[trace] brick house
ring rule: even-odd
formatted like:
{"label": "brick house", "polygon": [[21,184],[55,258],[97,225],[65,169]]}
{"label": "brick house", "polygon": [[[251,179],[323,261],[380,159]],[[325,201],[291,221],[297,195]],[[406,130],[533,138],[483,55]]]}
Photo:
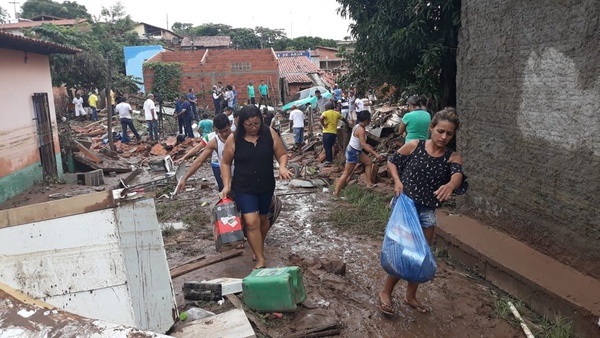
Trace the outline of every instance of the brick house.
{"label": "brick house", "polygon": [[313,63],[321,69],[327,71],[340,71],[344,70],[343,58],[337,56],[338,50],[337,48],[319,46],[312,50],[311,51],[311,58]]}
{"label": "brick house", "polygon": [[10,103],[10,109],[4,109],[0,114],[0,203],[21,193],[45,177],[59,177],[63,175],[62,163],[56,117],[49,59],[49,55],[54,53],[73,54],[80,52],[79,50],[61,45],[4,32],[0,32],[0,73],[3,79],[0,83],[0,102]]}
{"label": "brick house", "polygon": [[[238,94],[238,104],[244,104],[248,101],[247,86],[250,81],[254,81],[255,91],[258,97],[258,86],[262,79],[269,87],[269,93],[275,104],[281,102],[280,93],[278,61],[273,49],[239,50],[226,49],[218,50],[206,50],[199,51],[166,51],[159,53],[145,62],[178,62],[182,63],[181,93],[186,93],[189,88],[194,88],[198,99],[198,106],[212,109],[213,105],[211,92],[212,86],[220,82],[224,85],[230,84],[236,87]],[[146,68],[144,72],[144,86],[152,92],[153,71]]]}
{"label": "brick house", "polygon": [[279,57],[279,71],[281,79],[281,85],[282,91],[281,95],[285,102],[288,102],[293,95],[299,91],[317,85],[323,85],[320,83],[316,83],[313,79],[320,76],[321,70],[315,65],[305,56],[288,56],[288,57]]}

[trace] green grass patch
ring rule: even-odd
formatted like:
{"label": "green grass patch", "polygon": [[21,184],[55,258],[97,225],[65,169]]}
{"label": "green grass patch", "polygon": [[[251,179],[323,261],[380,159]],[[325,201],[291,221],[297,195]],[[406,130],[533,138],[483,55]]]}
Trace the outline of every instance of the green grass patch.
{"label": "green grass patch", "polygon": [[358,185],[353,185],[343,190],[341,195],[346,199],[341,202],[347,204],[347,206],[339,205],[329,216],[328,221],[337,226],[359,235],[367,235],[376,238],[380,238],[383,234],[391,213],[389,206],[390,197]]}
{"label": "green grass patch", "polygon": [[198,207],[183,216],[182,221],[185,224],[190,228],[194,228],[206,225],[206,224],[210,223],[210,217],[202,208]]}
{"label": "green grass patch", "polygon": [[507,296],[503,296],[495,299],[493,305],[494,311],[494,315],[499,318],[503,319],[515,327],[519,327],[519,321],[513,316],[512,312],[508,303],[509,301],[513,302],[517,311],[521,312],[523,307],[522,303],[519,301]]}
{"label": "green grass patch", "polygon": [[539,338],[574,338],[573,325],[571,321],[559,315],[555,316],[553,320],[545,316],[542,317],[527,309],[523,302],[508,295],[499,295],[495,291],[490,290],[491,294],[495,299],[493,304],[494,314],[497,317],[503,319],[515,327],[520,327],[520,323],[513,315],[508,303],[510,300],[523,318],[534,335]]}
{"label": "green grass patch", "polygon": [[545,316],[541,318],[538,327],[534,331],[535,337],[546,338],[570,338],[575,337],[573,330],[573,326],[572,322],[565,318],[559,315],[556,315],[553,321]]}
{"label": "green grass patch", "polygon": [[169,227],[165,227],[162,231],[162,235],[164,239],[165,238],[173,235],[178,231],[172,226],[167,226]]}
{"label": "green grass patch", "polygon": [[163,203],[158,203],[155,205],[157,218],[160,223],[172,221],[177,218],[177,216],[183,206],[183,202],[175,201],[177,202]]}

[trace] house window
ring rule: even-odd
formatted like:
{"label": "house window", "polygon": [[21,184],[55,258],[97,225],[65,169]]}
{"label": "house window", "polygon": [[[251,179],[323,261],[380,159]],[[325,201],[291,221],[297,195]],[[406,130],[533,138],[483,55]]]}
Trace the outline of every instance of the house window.
{"label": "house window", "polygon": [[247,71],[251,70],[251,64],[248,62],[234,62],[236,63],[232,63],[232,71]]}

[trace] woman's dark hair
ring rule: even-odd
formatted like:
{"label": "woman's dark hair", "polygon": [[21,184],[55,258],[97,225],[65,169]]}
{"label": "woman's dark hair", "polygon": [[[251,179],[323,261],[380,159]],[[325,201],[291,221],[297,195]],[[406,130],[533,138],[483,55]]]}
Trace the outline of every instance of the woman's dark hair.
{"label": "woman's dark hair", "polygon": [[202,115],[202,119],[208,119],[208,114],[207,113],[203,113]]}
{"label": "woman's dark hair", "polygon": [[357,120],[359,123],[365,121],[370,121],[371,119],[371,113],[369,112],[370,111],[364,110],[357,113]]}
{"label": "woman's dark hair", "polygon": [[226,127],[231,124],[231,123],[228,117],[224,114],[220,113],[221,114],[217,114],[213,120],[214,127],[218,130],[224,129]]}
{"label": "woman's dark hair", "polygon": [[[246,132],[245,125],[245,121],[251,118],[257,117],[261,122],[263,121],[261,112],[259,108],[253,105],[246,105],[239,110],[239,120],[236,126],[235,137],[237,139],[245,137]],[[260,123],[259,130],[259,135],[263,130],[263,128],[269,128],[262,123]]]}
{"label": "woman's dark hair", "polygon": [[455,133],[459,129],[460,123],[458,115],[456,109],[453,107],[446,107],[435,114],[431,121],[430,126],[433,129],[439,122],[443,121],[447,121],[455,125]]}
{"label": "woman's dark hair", "polygon": [[227,85],[226,88],[231,91],[232,89],[233,91],[233,89],[232,85]]}

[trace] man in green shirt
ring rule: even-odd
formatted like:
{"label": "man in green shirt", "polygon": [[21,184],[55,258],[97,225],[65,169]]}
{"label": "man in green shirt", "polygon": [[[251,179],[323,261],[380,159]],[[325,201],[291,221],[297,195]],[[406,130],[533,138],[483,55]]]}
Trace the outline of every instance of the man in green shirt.
{"label": "man in green shirt", "polygon": [[259,103],[258,107],[260,110],[260,108],[263,103],[265,101],[267,106],[269,103],[269,98],[268,94],[269,88],[264,82],[264,80],[261,80],[261,84],[259,87],[259,92],[261,97]]}
{"label": "man in green shirt", "polygon": [[253,81],[250,81],[247,87],[248,87],[247,91],[248,95],[248,104],[256,105],[255,94],[255,89],[253,83]]}

